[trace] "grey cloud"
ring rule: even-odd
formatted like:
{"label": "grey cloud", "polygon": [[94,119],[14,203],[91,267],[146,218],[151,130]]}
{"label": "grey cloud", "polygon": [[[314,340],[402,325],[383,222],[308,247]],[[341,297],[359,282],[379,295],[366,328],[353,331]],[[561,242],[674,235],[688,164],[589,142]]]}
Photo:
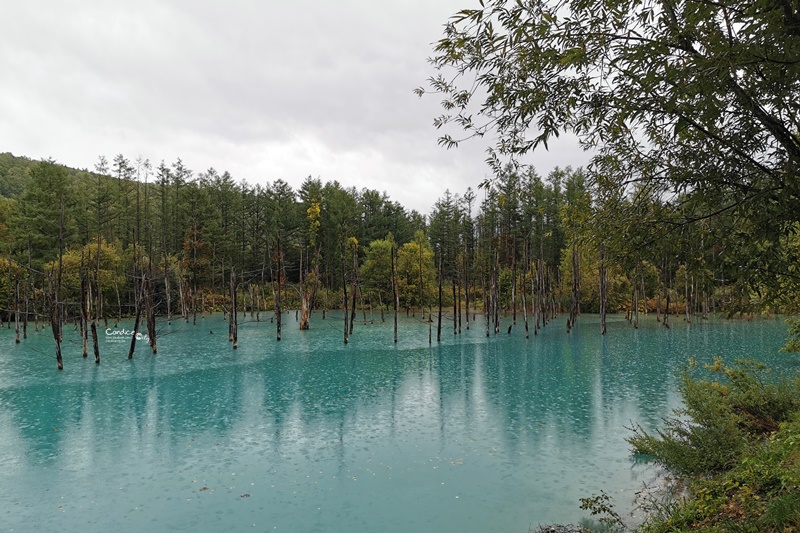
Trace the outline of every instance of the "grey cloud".
{"label": "grey cloud", "polygon": [[[480,182],[489,169],[483,164],[485,140],[473,141],[452,152],[438,147],[431,119],[440,112],[436,98],[417,99],[411,91],[433,73],[425,61],[448,16],[470,4],[470,0],[365,2],[352,0],[291,2],[215,1],[61,1],[29,0],[4,6],[6,20],[14,20],[0,43],[0,67],[4,73],[4,97],[0,102],[0,148],[33,157],[53,156],[72,166],[91,167],[99,154],[171,160],[180,157],[197,172],[211,166],[252,182],[282,178],[298,185],[307,174],[386,191],[395,199],[426,213],[446,187],[457,193]],[[537,166],[546,172],[548,159],[577,164],[586,160],[556,149],[537,157]]]}

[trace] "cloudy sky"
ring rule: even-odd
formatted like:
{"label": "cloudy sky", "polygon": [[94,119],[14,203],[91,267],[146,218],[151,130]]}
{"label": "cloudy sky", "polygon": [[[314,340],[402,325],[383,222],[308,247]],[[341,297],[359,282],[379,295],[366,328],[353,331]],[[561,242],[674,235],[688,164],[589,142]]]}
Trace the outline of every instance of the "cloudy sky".
{"label": "cloudy sky", "polygon": [[[196,173],[211,167],[252,183],[265,183],[280,178],[297,187],[307,175],[346,185],[383,191],[407,207],[426,213],[446,188],[457,194],[477,185],[490,172],[484,163],[486,140],[475,140],[449,151],[439,147],[432,119],[441,112],[436,95],[420,99],[411,92],[435,72],[426,61],[449,16],[478,0],[357,0],[277,2],[273,0],[27,0],[3,2],[4,31],[0,38],[0,150],[37,159],[50,157],[70,166],[91,169],[100,155],[149,158],[154,164],[180,159]],[[588,158],[567,140],[530,159],[543,174],[557,165],[580,165]]]}

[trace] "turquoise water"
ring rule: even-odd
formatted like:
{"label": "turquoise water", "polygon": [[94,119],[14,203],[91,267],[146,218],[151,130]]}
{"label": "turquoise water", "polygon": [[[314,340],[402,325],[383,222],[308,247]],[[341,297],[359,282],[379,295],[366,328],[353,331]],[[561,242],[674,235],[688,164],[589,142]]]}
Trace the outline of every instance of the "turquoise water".
{"label": "turquoise water", "polygon": [[609,321],[609,334],[600,337],[597,317],[583,316],[571,335],[555,322],[527,341],[521,329],[488,338],[480,326],[455,337],[448,329],[441,344],[429,346],[427,325],[407,318],[400,323],[400,344],[392,344],[392,323],[357,324],[349,345],[343,344],[337,315],[312,316],[312,331],[299,332],[292,312],[278,344],[270,321],[242,323],[236,352],[227,341],[227,325],[218,317],[207,317],[194,326],[177,321],[160,327],[159,355],[153,357],[141,342],[133,361],[127,361],[127,342],[118,336],[101,335],[102,365],[81,357],[77,332],[65,331],[65,371],[57,372],[49,329],[15,346],[12,330],[0,330],[0,531],[144,531],[441,532],[525,532],[530,525],[581,520],[578,499],[606,490],[623,510],[630,507],[634,492],[655,476],[653,467],[634,461],[624,440],[633,422],[653,429],[678,403],[675,369],[690,357],[709,361],[713,355],[752,355],[793,373],[799,368],[798,358],[777,353],[786,336],[784,323],[776,319],[747,322],[708,321],[688,325],[675,318],[670,331],[647,319],[637,331],[620,319]]}

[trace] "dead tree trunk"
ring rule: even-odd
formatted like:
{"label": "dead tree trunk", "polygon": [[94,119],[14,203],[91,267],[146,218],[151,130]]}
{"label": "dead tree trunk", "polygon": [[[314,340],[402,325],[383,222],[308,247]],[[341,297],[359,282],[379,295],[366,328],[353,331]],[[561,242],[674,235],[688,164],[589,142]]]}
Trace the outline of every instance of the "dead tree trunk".
{"label": "dead tree trunk", "polygon": [[607,283],[606,260],[606,254],[604,245],[600,245],[599,277],[599,286],[600,308],[601,334],[605,335],[606,331]]}
{"label": "dead tree trunk", "polygon": [[516,296],[517,298],[517,263],[516,258],[517,254],[516,247],[516,235],[512,239],[512,285],[511,289],[512,311],[512,325],[516,325],[517,313]]}
{"label": "dead tree trunk", "polygon": [[[398,343],[398,321],[399,301],[397,281],[396,262],[396,248],[394,243],[392,243],[391,256],[392,282],[394,317],[394,342]],[[381,312],[383,317],[383,309]]]}
{"label": "dead tree trunk", "polygon": [[685,314],[685,319],[687,323],[691,323],[690,300],[690,286],[688,272],[688,266],[684,264],[684,284]]}
{"label": "dead tree trunk", "polygon": [[64,241],[65,209],[65,205],[64,196],[62,195],[60,201],[59,240],[59,252],[55,287],[50,291],[51,295],[51,327],[55,345],[57,365],[59,370],[63,370],[63,361],[61,349],[62,337],[62,333],[61,329],[62,323],[61,294],[63,267]]}
{"label": "dead tree trunk", "polygon": [[57,365],[59,370],[64,370],[61,346],[61,322],[58,289],[57,290],[58,282],[53,280],[51,271],[48,292],[49,300],[51,329],[54,341]]}
{"label": "dead tree trunk", "polygon": [[438,311],[437,334],[437,342],[441,342],[442,309],[442,298],[443,294],[442,281],[442,261],[441,250],[439,255],[438,276]]}
{"label": "dead tree trunk", "polygon": [[84,266],[83,265],[83,253],[81,263],[82,263],[80,271],[81,283],[80,315],[82,347],[82,355],[84,358],[88,357],[88,341],[89,319],[88,296],[88,283],[87,274]]}
{"label": "dead tree trunk", "polygon": [[23,326],[23,339],[27,339],[28,316],[29,312],[29,288],[27,282],[24,289],[24,303]]}
{"label": "dead tree trunk", "polygon": [[114,327],[116,328],[122,320],[122,307],[121,300],[118,283],[115,280],[115,290],[117,298],[118,304],[118,309],[117,320],[115,323]]}
{"label": "dead tree trunk", "polygon": [[280,236],[278,236],[276,242],[277,246],[276,259],[276,281],[275,304],[276,332],[277,341],[281,341],[282,329],[282,319],[281,296],[282,266],[282,252]]}
{"label": "dead tree trunk", "polygon": [[[147,286],[146,299],[147,307],[147,327],[149,343],[153,355],[157,355],[157,342],[156,319],[156,313],[153,295],[154,289],[150,276],[146,280]],[[152,271],[152,265],[151,267],[151,273]]]}
{"label": "dead tree trunk", "polygon": [[352,335],[356,316],[357,296],[357,283],[358,261],[358,250],[357,243],[353,243],[352,247],[353,259],[353,270],[351,274],[351,279],[352,283],[351,287],[352,295],[352,302],[349,329],[349,334]]}
{"label": "dead tree trunk", "polygon": [[301,313],[299,327],[300,330],[309,330],[309,319],[310,315],[309,304],[309,293],[308,272],[304,268],[302,254],[301,250],[300,259],[300,286],[301,308]]}
{"label": "dead tree trunk", "polygon": [[[232,266],[230,276],[231,306],[231,313],[229,318],[232,335],[233,349],[238,349],[238,316],[237,285],[237,279],[234,266],[233,268]],[[278,335],[278,340],[280,340],[280,329]]]}
{"label": "dead tree trunk", "polygon": [[343,306],[344,324],[343,332],[344,336],[344,343],[348,344],[348,317],[349,319],[348,310],[348,299],[346,277],[346,270],[345,249],[343,245],[341,265],[342,275]]}
{"label": "dead tree trunk", "polygon": [[580,297],[580,259],[577,245],[573,244],[572,249],[572,286],[570,312],[569,318],[567,324],[567,331],[571,330],[574,326],[579,313]]}
{"label": "dead tree trunk", "polygon": [[20,337],[20,309],[19,300],[20,302],[19,293],[19,281],[18,277],[15,277],[14,292],[15,325],[15,341],[18,345],[21,342]]}
{"label": "dead tree trunk", "polygon": [[[96,271],[94,280],[89,280],[88,287],[88,312],[87,319],[89,320],[91,335],[92,333],[93,350],[96,365],[100,363],[99,339],[98,340],[96,320],[100,315],[100,297],[99,270],[99,266]],[[92,296],[92,281],[94,282],[96,297],[96,302],[94,317],[91,312]]]}
{"label": "dead tree trunk", "polygon": [[452,289],[453,307],[453,334],[457,335],[458,331],[457,330],[457,323],[458,305],[456,291],[457,293],[456,284],[456,280],[454,276],[451,285]]}
{"label": "dead tree trunk", "polygon": [[142,311],[142,306],[144,298],[143,289],[146,283],[141,283],[139,293],[135,298],[135,309],[136,307],[133,332],[131,337],[130,350],[129,348],[128,360],[132,359],[134,354],[140,323]]}
{"label": "dead tree trunk", "polygon": [[466,321],[465,326],[468,331],[470,328],[470,283],[468,267],[468,239],[465,237],[464,242],[463,269],[464,269],[464,301],[466,313]]}

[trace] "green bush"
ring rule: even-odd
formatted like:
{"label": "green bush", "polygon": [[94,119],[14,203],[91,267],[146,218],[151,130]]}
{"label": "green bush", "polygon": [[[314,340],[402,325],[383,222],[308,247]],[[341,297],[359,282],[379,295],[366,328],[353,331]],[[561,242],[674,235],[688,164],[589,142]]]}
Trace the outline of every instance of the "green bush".
{"label": "green bush", "polygon": [[772,379],[762,364],[739,360],[730,368],[717,359],[714,364],[704,367],[711,373],[700,379],[696,377],[698,366],[692,363],[683,373],[681,389],[686,406],[665,422],[665,428],[652,436],[638,427],[630,440],[637,452],[650,454],[670,469],[681,474],[686,485],[682,498],[660,505],[660,510],[638,529],[644,532],[657,533],[672,531],[735,532],[778,532],[800,531],[800,380]]}
{"label": "green bush", "polygon": [[800,396],[797,392],[799,382],[786,380],[768,381],[769,374],[761,363],[739,360],[731,368],[725,365],[717,358],[714,364],[704,366],[712,375],[721,379],[698,379],[695,375],[698,369],[693,361],[682,374],[680,391],[686,407],[674,411],[674,416],[665,420],[664,428],[651,435],[640,427],[634,428],[634,435],[628,439],[636,453],[652,455],[669,469],[681,475],[709,475],[730,469],[738,462],[749,441],[762,438],[777,430],[781,422],[786,421],[792,412],[800,409]]}

